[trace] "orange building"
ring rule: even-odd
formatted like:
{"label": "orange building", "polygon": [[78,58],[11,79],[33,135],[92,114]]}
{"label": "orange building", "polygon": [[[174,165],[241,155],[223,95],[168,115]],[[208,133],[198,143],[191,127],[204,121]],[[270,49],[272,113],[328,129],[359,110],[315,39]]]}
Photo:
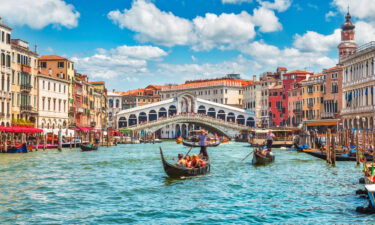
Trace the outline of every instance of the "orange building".
{"label": "orange building", "polygon": [[161,98],[160,93],[161,89],[166,86],[160,85],[150,85],[142,89],[139,89],[131,90],[124,92],[115,92],[116,94],[120,94],[122,97],[122,109],[128,109],[160,101]]}

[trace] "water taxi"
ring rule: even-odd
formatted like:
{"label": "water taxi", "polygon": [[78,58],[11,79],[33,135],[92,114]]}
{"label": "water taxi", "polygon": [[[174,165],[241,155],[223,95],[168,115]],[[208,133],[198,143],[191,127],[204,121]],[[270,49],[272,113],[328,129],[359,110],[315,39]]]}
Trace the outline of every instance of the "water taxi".
{"label": "water taxi", "polygon": [[272,132],[275,136],[273,141],[272,148],[277,148],[286,147],[288,148],[292,146],[294,142],[293,139],[293,130],[284,128],[285,129],[257,129],[252,131],[251,133],[248,141],[250,145],[254,147],[257,146],[263,145],[265,144],[267,139],[266,138],[269,131],[273,131]]}

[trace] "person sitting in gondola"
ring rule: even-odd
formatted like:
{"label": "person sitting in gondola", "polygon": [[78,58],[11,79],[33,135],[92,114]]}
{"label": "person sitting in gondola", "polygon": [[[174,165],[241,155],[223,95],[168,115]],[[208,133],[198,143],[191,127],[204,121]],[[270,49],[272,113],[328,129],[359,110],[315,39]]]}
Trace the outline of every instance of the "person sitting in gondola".
{"label": "person sitting in gondola", "polygon": [[192,167],[192,163],[191,158],[188,154],[185,158],[186,162],[186,167],[191,168]]}
{"label": "person sitting in gondola", "polygon": [[178,166],[185,167],[186,167],[187,162],[186,161],[183,157],[183,154],[179,153],[181,154],[178,154],[178,161],[176,165]]}
{"label": "person sitting in gondola", "polygon": [[191,165],[192,168],[199,168],[200,166],[200,160],[199,156],[195,154],[194,156],[193,154]]}
{"label": "person sitting in gondola", "polygon": [[201,130],[199,137],[199,145],[201,149],[200,150],[200,155],[201,155],[206,159],[208,159],[207,146],[207,135],[205,131],[203,130]]}

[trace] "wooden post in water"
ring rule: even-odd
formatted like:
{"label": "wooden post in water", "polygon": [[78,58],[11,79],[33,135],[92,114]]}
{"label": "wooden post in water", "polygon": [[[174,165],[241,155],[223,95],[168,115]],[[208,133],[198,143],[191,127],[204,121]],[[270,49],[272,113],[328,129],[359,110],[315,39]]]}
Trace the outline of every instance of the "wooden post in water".
{"label": "wooden post in water", "polygon": [[356,133],[356,162],[357,166],[360,165],[359,158],[359,150],[360,152],[359,143],[359,137],[358,130],[354,133]]}
{"label": "wooden post in water", "polygon": [[330,145],[329,141],[330,142],[329,130],[328,128],[326,135],[326,147],[325,145],[326,149],[326,162],[329,163],[330,163]]}
{"label": "wooden post in water", "polygon": [[[332,138],[331,147],[332,145],[331,152],[331,163],[334,167],[335,166],[336,158],[336,151],[335,147],[336,143],[336,139],[334,135],[331,134]],[[330,133],[332,132],[330,131],[329,131]]]}
{"label": "wooden post in water", "polygon": [[58,150],[61,151],[62,149],[62,133],[61,129],[59,129],[58,134]]}
{"label": "wooden post in water", "polygon": [[73,140],[72,139],[72,134],[70,132],[70,149],[72,149],[72,144]]}
{"label": "wooden post in water", "polygon": [[107,130],[107,139],[106,137],[107,141],[107,145],[105,146],[109,147],[109,132]]}
{"label": "wooden post in water", "polygon": [[7,141],[8,137],[7,139],[8,135],[6,132],[4,138],[5,139],[4,144],[5,148],[4,146],[4,151],[7,152],[8,150],[8,142]]}
{"label": "wooden post in water", "polygon": [[40,139],[40,134],[41,133],[37,134],[36,139],[37,137],[36,142],[36,151],[40,150],[39,149]]}
{"label": "wooden post in water", "polygon": [[45,152],[46,148],[46,143],[47,137],[46,139],[46,134],[42,135],[44,136],[43,145],[43,149]]}
{"label": "wooden post in water", "polygon": [[74,132],[74,148],[78,147],[77,146],[77,134],[75,130]]}

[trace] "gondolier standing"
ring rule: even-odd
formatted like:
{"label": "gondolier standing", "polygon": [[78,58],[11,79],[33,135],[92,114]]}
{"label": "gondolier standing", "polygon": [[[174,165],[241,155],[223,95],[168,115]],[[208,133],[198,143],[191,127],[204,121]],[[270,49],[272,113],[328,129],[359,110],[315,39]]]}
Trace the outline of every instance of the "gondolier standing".
{"label": "gondolier standing", "polygon": [[269,131],[269,132],[266,136],[267,143],[267,147],[270,151],[271,150],[273,142],[273,140],[275,136],[272,132],[273,131]]}
{"label": "gondolier standing", "polygon": [[205,131],[203,130],[201,130],[200,134],[198,138],[199,138],[199,143],[200,149],[201,147],[200,154],[207,160],[208,160],[207,145],[207,135]]}

